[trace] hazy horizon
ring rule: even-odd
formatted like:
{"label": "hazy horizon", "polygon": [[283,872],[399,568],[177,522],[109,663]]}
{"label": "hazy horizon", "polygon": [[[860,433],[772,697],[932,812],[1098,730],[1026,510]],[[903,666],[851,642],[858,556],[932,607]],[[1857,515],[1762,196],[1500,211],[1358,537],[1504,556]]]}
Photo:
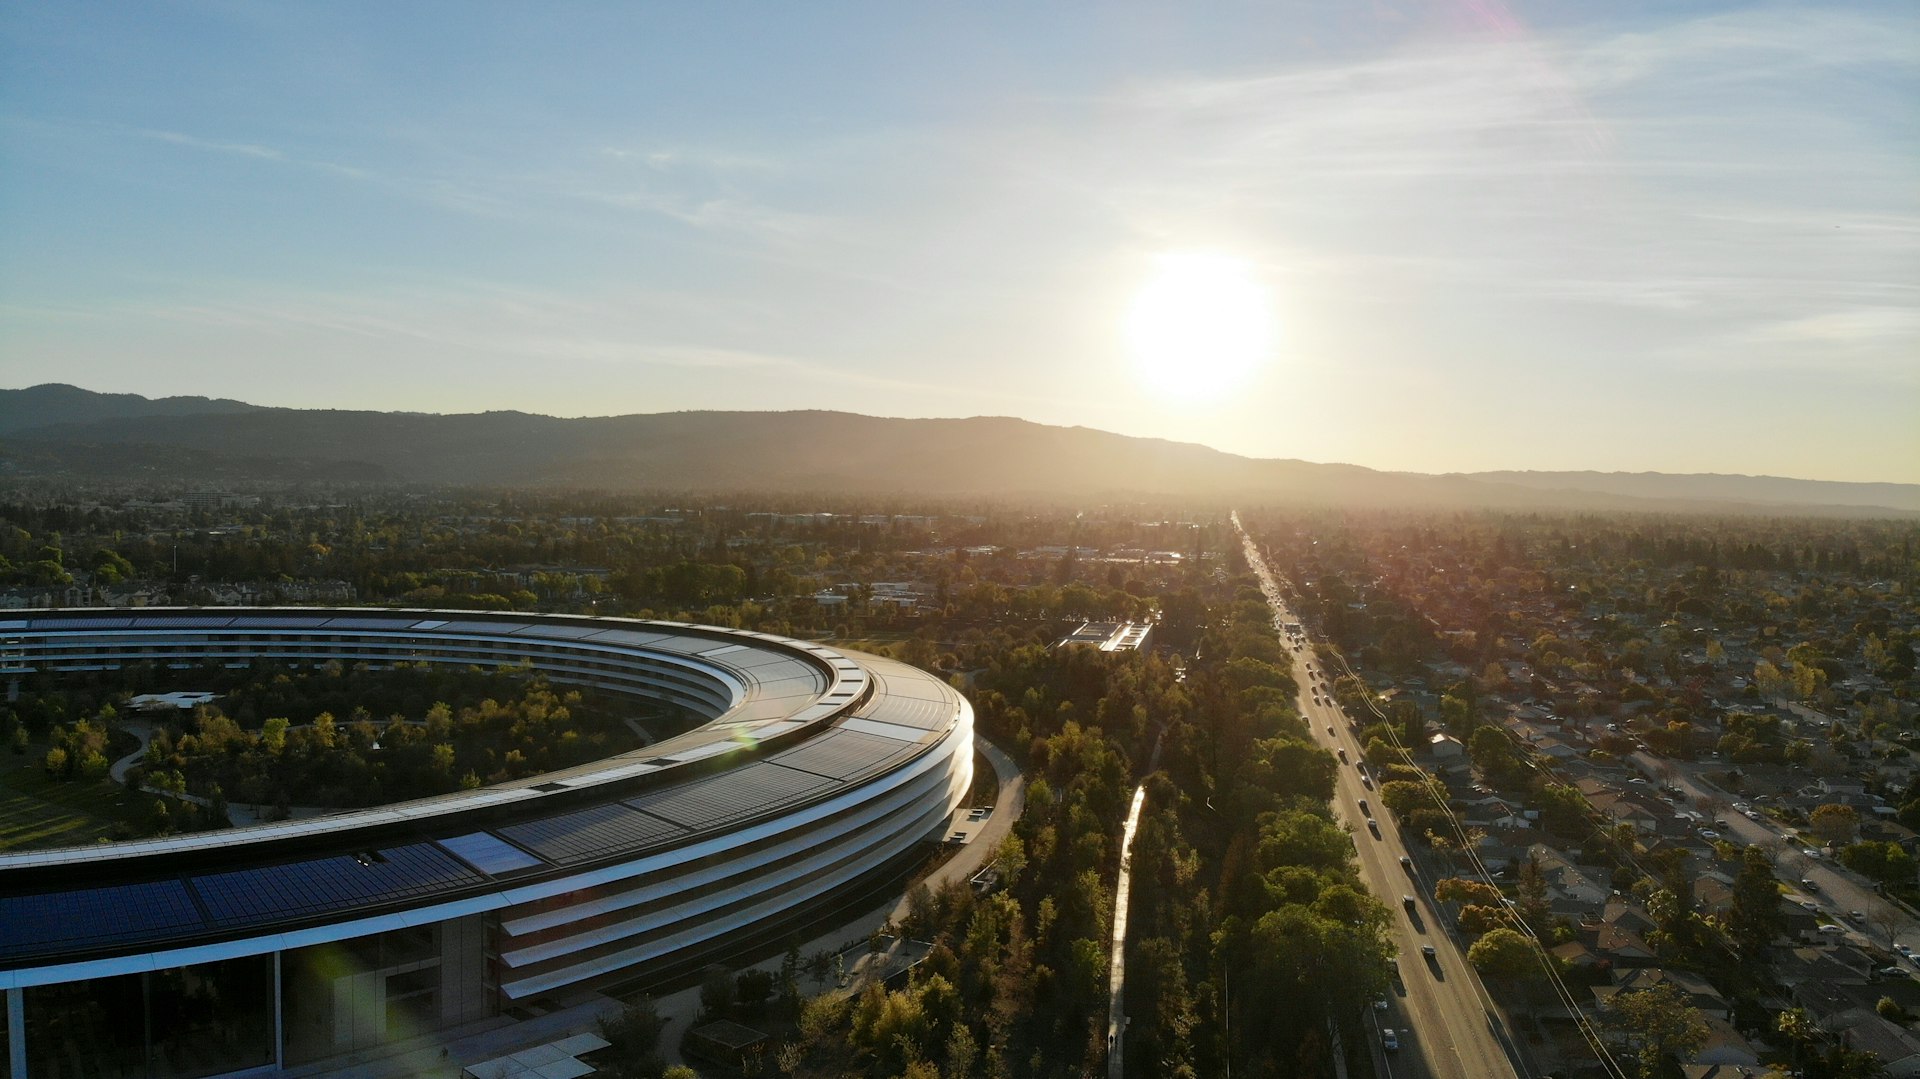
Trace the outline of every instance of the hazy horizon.
{"label": "hazy horizon", "polygon": [[258,405],[453,414],[507,409],[557,416],[822,409],[911,418],[997,415],[1205,445],[1230,453],[1430,473],[1506,470],[1746,474],[1861,482],[1920,483],[1920,15],[1889,1],[1797,8],[1745,3],[1580,5],[1497,1],[1357,9],[1248,5],[1196,11],[1105,5],[1027,12],[902,11],[857,5],[752,12],[447,5],[294,9],[242,3],[129,10],[84,3],[14,5],[0,28],[0,377],[17,386],[59,381],[103,392],[230,397]]}

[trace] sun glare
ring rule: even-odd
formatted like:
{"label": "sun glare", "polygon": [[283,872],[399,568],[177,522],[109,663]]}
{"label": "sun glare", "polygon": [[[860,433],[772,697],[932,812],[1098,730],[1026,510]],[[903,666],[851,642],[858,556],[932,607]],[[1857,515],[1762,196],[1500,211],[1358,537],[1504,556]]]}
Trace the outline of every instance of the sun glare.
{"label": "sun glare", "polygon": [[1159,256],[1154,274],[1135,295],[1125,322],[1125,334],[1139,378],[1150,390],[1191,401],[1219,398],[1244,383],[1272,352],[1275,328],[1269,295],[1246,260],[1212,253],[1178,253]]}

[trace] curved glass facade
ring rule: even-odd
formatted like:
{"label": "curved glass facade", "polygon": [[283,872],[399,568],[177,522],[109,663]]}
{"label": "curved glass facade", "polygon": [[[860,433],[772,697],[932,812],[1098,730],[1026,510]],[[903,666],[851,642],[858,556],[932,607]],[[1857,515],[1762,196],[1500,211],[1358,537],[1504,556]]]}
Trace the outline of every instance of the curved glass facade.
{"label": "curved glass facade", "polygon": [[0,644],[12,677],[114,669],[130,664],[409,662],[531,667],[553,678],[676,705],[708,719],[700,728],[653,746],[515,784],[303,821],[91,848],[0,856],[0,986],[7,993],[6,1054],[16,1075],[211,1076],[313,1062],[471,1023],[552,992],[630,978],[793,918],[942,831],[972,777],[972,717],[967,702],[938,679],[901,664],[760,634],[635,620],[415,611],[258,610],[29,613],[0,620]]}

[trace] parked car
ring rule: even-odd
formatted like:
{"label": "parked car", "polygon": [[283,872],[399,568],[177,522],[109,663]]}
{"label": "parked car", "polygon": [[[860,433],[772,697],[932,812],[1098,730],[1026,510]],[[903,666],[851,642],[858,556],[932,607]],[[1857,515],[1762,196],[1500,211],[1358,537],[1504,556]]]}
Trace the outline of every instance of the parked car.
{"label": "parked car", "polygon": [[1807,892],[1815,894],[1819,893],[1820,889],[1816,882],[1809,878],[1802,878],[1799,882],[1800,887]]}

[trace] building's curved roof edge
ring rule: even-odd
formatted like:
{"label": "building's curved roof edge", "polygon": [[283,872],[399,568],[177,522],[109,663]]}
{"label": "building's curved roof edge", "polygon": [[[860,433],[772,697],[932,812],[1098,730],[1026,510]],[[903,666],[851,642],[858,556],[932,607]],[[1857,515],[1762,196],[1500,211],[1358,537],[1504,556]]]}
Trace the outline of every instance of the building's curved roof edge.
{"label": "building's curved roof edge", "polygon": [[[735,767],[779,746],[792,744],[868,699],[873,679],[856,656],[817,643],[755,631],[691,623],[610,616],[478,611],[439,608],[301,607],[148,607],[144,608],[61,608],[6,611],[0,619],[0,638],[46,632],[93,633],[138,630],[140,621],[196,617],[227,622],[223,627],[147,627],[184,632],[245,628],[248,620],[335,619],[389,619],[396,623],[392,631],[355,627],[355,632],[401,632],[434,637],[440,630],[421,623],[462,621],[525,627],[502,637],[578,645],[580,639],[527,632],[543,627],[578,627],[657,633],[667,637],[703,637],[725,645],[776,651],[807,664],[824,678],[824,689],[785,713],[738,731],[729,726],[753,698],[744,695],[716,717],[663,743],[682,747],[662,755],[652,746],[498,785],[300,819],[158,838],[0,853],[0,873],[37,868],[133,861],[197,851],[234,851],[258,845],[315,839],[319,836],[425,825],[434,820],[508,807],[529,812],[568,801],[567,794],[654,776],[649,784],[670,782],[702,770],[700,757],[676,761],[672,754],[688,755],[685,743],[702,733],[722,735],[745,754],[728,753]],[[705,664],[739,670],[740,653],[702,657],[626,643],[619,648],[694,670]],[[32,625],[40,622],[126,621],[125,627]],[[292,633],[329,627],[256,627],[259,631]],[[755,739],[752,730],[776,732]]]}

